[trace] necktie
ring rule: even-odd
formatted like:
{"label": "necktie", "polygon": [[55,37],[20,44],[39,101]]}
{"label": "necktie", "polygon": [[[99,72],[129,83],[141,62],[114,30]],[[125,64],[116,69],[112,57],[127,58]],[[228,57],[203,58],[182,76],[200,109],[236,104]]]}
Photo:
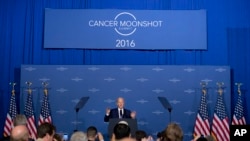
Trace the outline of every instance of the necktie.
{"label": "necktie", "polygon": [[123,114],[122,113],[122,109],[120,109],[120,117],[121,119]]}

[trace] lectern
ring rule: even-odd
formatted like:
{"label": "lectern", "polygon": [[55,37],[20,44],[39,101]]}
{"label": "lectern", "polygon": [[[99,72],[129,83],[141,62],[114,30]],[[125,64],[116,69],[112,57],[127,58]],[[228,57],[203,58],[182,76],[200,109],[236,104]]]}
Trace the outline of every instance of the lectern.
{"label": "lectern", "polygon": [[133,137],[135,136],[135,132],[136,132],[138,128],[137,124],[137,120],[135,119],[125,118],[121,119],[115,118],[111,118],[113,119],[109,119],[108,132],[109,138],[110,138],[112,137],[113,129],[116,124],[121,121],[125,121],[127,122],[129,127],[130,127],[131,131],[132,138]]}

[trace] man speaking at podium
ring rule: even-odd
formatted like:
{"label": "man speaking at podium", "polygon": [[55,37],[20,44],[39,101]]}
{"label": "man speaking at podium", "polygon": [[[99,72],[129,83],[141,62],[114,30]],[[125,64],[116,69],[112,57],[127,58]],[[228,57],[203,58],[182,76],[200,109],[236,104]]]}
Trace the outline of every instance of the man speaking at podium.
{"label": "man speaking at podium", "polygon": [[117,97],[116,105],[117,103],[117,108],[113,108],[113,109],[108,108],[106,109],[106,113],[104,117],[104,122],[109,122],[109,119],[114,118],[120,119],[125,118],[130,118],[134,119],[136,115],[136,112],[134,111],[131,112],[130,110],[124,108],[124,104],[125,104],[124,98],[120,97],[118,99]]}

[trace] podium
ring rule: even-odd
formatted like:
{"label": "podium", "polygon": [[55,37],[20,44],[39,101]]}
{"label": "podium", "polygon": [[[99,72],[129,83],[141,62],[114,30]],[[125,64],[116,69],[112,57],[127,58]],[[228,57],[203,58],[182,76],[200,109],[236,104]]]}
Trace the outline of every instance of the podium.
{"label": "podium", "polygon": [[137,120],[136,119],[124,118],[120,119],[116,118],[111,118],[113,119],[109,119],[108,131],[108,135],[110,139],[111,138],[113,133],[113,129],[115,125],[121,121],[125,121],[127,122],[129,127],[130,127],[131,132],[131,136],[133,137],[135,136],[135,132],[136,132],[138,128],[137,124]]}

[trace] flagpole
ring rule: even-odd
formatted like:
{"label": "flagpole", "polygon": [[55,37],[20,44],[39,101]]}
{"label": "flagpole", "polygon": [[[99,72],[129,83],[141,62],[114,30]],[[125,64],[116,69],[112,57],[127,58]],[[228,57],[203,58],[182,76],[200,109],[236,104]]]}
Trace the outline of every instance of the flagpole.
{"label": "flagpole", "polygon": [[240,96],[241,94],[241,85],[244,85],[241,83],[235,83],[236,86],[237,84],[237,89],[238,87],[237,91]]}
{"label": "flagpole", "polygon": [[214,138],[219,141],[230,141],[230,134],[229,123],[229,119],[226,110],[226,108],[223,97],[224,89],[225,87],[223,82],[217,82],[218,89],[217,91],[218,93],[217,100],[215,108],[214,113],[212,124],[212,129],[211,133]]}
{"label": "flagpole", "polygon": [[210,127],[208,111],[207,104],[206,96],[207,92],[207,84],[206,82],[202,82],[200,83],[201,87],[201,96],[200,105],[198,109],[197,116],[195,121],[194,130],[194,138],[200,135],[204,135],[205,136],[210,135]]}
{"label": "flagpole", "polygon": [[235,84],[237,87],[238,97],[236,102],[234,106],[234,111],[232,119],[232,125],[246,125],[246,120],[244,114],[244,105],[242,99],[241,85],[244,85],[241,83],[235,83]]}
{"label": "flagpole", "polygon": [[206,94],[207,92],[207,86],[206,88],[207,84],[206,82],[201,82],[200,84],[202,87],[202,94]]}
{"label": "flagpole", "polygon": [[223,82],[217,82],[218,88],[218,92],[221,96],[223,94],[223,90],[224,86],[223,88],[224,84]]}
{"label": "flagpole", "polygon": [[78,121],[78,110],[76,110],[76,115],[75,128],[74,132],[78,131],[78,125],[77,127]]}
{"label": "flagpole", "polygon": [[35,123],[35,119],[33,107],[32,101],[33,103],[32,92],[32,87],[31,89],[32,82],[26,82],[28,94],[27,99],[25,104],[25,108],[24,113],[27,119],[27,127],[29,131],[29,134],[32,139],[36,139],[37,135],[37,132]]}
{"label": "flagpole", "polygon": [[9,83],[11,86],[12,84],[12,95],[16,94],[15,93],[15,87],[16,83],[14,81],[13,83]]}
{"label": "flagpole", "polygon": [[31,88],[32,82],[26,82],[26,83],[28,86],[28,94],[31,94],[32,92]]}
{"label": "flagpole", "polygon": [[38,125],[40,125],[45,122],[52,123],[52,120],[50,108],[48,97],[48,90],[47,85],[48,87],[48,82],[42,82],[42,84],[44,88],[44,93],[42,105],[40,114],[39,118]]}
{"label": "flagpole", "polygon": [[10,105],[9,110],[6,117],[4,128],[3,136],[5,137],[10,136],[10,133],[13,127],[13,120],[16,116],[17,112],[16,108],[17,109],[15,97],[15,87],[16,83],[14,81],[13,83],[9,83],[10,86],[11,84],[12,88],[10,101]]}
{"label": "flagpole", "polygon": [[48,93],[48,88],[47,90],[48,83],[46,82],[42,82],[42,84],[44,87],[44,94],[47,95]]}

